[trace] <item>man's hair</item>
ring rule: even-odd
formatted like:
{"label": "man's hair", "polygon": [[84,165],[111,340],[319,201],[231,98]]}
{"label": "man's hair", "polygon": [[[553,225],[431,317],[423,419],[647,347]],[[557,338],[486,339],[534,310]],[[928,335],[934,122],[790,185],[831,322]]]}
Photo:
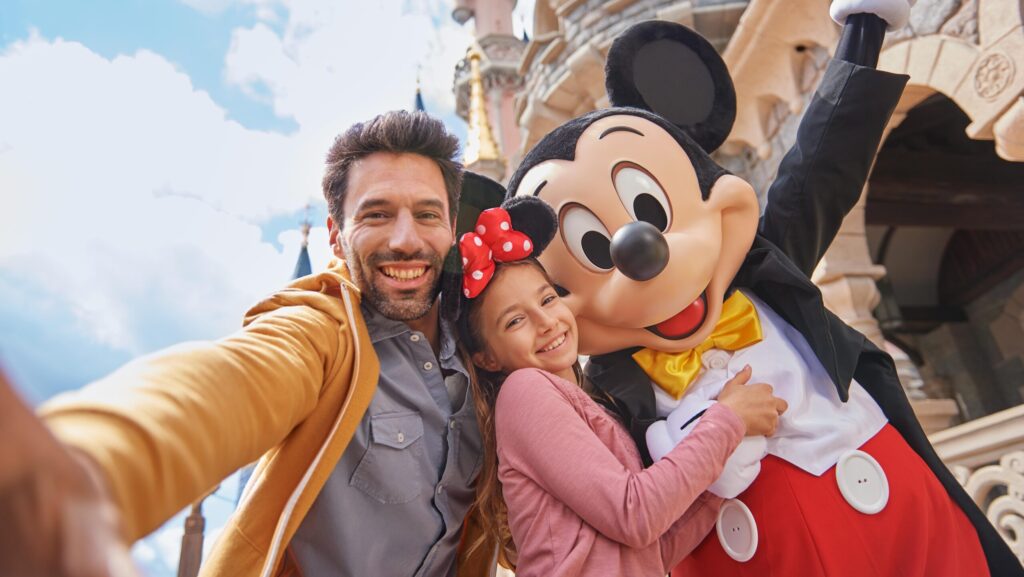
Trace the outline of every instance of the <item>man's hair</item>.
{"label": "man's hair", "polygon": [[330,215],[340,227],[343,222],[343,205],[348,186],[348,174],[353,163],[373,153],[379,152],[419,154],[435,162],[441,171],[447,192],[450,218],[454,220],[458,205],[463,168],[457,158],[459,151],[459,140],[447,131],[443,123],[423,112],[391,111],[364,122],[355,124],[336,138],[327,155],[322,187]]}

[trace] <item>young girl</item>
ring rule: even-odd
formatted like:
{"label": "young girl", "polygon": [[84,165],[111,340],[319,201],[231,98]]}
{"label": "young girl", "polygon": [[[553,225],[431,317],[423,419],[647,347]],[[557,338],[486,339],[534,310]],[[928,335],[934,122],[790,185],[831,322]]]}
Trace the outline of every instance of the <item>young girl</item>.
{"label": "young girl", "polygon": [[[483,212],[476,233],[469,233],[460,240],[464,266],[464,298],[457,324],[467,367],[475,368],[471,381],[486,450],[475,504],[482,512],[487,533],[499,543],[500,560],[515,566],[517,576],[626,575],[633,577],[665,575],[704,538],[715,522],[721,499],[705,492],[744,435],[771,435],[786,404],[772,395],[770,385],[744,385],[750,374],[749,367],[728,384],[691,433],[664,458],[645,470],[637,449],[623,425],[599,403],[606,401],[582,380],[577,358],[577,327],[573,314],[562,302],[540,263],[529,257],[532,244],[526,236],[511,230],[510,218],[501,208]],[[499,238],[487,228],[503,230]]]}

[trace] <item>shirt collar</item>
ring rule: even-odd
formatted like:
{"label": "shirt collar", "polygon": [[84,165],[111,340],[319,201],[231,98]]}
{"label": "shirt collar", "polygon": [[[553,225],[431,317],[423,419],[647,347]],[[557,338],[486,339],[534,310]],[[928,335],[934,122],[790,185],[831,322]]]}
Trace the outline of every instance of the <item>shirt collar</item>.
{"label": "shirt collar", "polygon": [[[364,301],[360,304],[367,327],[371,342],[375,345],[380,342],[413,332],[405,322],[388,318]],[[442,367],[451,370],[466,374],[467,372],[457,352],[457,344],[454,324],[442,317],[440,321],[439,331],[440,347],[439,361]]]}
{"label": "shirt collar", "polygon": [[412,331],[405,322],[388,318],[364,301],[360,305],[367,327],[371,342],[375,345],[380,342]]}

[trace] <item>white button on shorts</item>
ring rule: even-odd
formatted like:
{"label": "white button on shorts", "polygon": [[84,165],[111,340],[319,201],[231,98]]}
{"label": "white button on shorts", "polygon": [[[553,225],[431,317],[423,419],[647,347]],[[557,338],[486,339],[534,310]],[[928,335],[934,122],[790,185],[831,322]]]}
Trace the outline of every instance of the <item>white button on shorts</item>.
{"label": "white button on shorts", "polygon": [[843,454],[839,459],[836,465],[836,480],[840,491],[845,500],[856,510],[865,514],[875,514],[883,510],[887,503],[889,495],[889,487],[885,473],[881,466],[871,455],[859,450],[852,450]]}
{"label": "white button on shorts", "polygon": [[755,554],[758,544],[757,526],[751,511],[743,502],[737,499],[723,501],[716,524],[716,531],[720,542],[727,555],[738,562],[745,562],[750,560]]}

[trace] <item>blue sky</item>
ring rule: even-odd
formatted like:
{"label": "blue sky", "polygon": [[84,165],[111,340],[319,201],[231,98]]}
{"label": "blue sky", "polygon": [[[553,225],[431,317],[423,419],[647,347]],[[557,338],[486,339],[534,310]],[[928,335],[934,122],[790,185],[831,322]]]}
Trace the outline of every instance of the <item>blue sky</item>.
{"label": "blue sky", "polygon": [[[471,40],[472,22],[463,28],[450,19],[452,0],[89,0],[3,0],[0,15],[0,186],[5,208],[0,214],[0,362],[32,405],[92,381],[132,358],[180,341],[218,338],[236,328],[248,306],[289,279],[300,245],[299,225],[309,204],[313,223],[309,249],[315,270],[328,261],[324,205],[319,189],[323,155],[335,135],[350,124],[386,110],[411,107],[419,69],[427,108],[464,139],[466,125],[453,114],[452,78],[454,67]],[[146,575],[173,576],[182,525],[179,517],[135,546],[135,556]],[[209,543],[228,517],[237,483],[231,478],[207,505]],[[532,2],[520,2],[519,12],[532,13]]]}
{"label": "blue sky", "polygon": [[297,128],[293,119],[277,117],[267,102],[252,98],[223,81],[223,57],[229,49],[232,29],[255,25],[259,19],[250,7],[233,4],[218,13],[204,13],[175,0],[92,0],[88,2],[21,0],[6,0],[0,19],[0,46],[28,37],[30,30],[36,29],[45,38],[62,38],[83,43],[93,52],[108,58],[145,49],[161,54],[188,74],[196,88],[206,91],[227,110],[229,116],[250,128],[288,132]]}

